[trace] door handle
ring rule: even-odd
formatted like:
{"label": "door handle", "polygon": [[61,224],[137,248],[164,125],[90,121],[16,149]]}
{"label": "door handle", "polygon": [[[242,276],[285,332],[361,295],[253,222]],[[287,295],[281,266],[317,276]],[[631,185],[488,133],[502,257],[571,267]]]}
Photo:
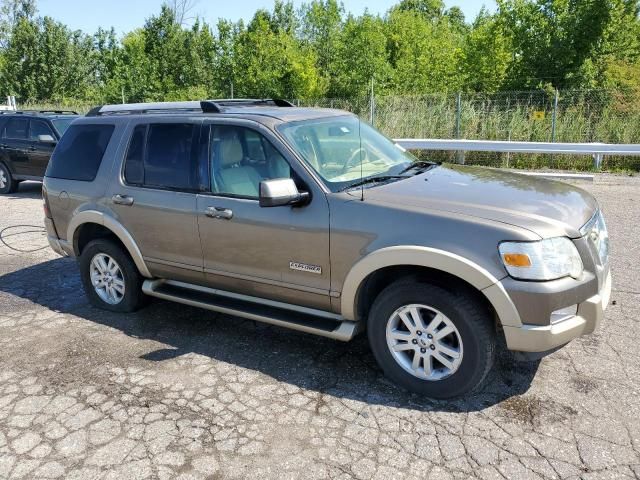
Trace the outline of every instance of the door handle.
{"label": "door handle", "polygon": [[230,220],[233,216],[232,210],[220,207],[207,207],[205,213],[206,217],[221,219]]}
{"label": "door handle", "polygon": [[31,146],[27,149],[32,152],[35,151],[36,151],[36,147],[32,146]]}
{"label": "door handle", "polygon": [[115,194],[112,198],[113,203],[116,204],[120,205],[131,206],[134,202],[134,201],[133,197],[127,196],[127,195]]}

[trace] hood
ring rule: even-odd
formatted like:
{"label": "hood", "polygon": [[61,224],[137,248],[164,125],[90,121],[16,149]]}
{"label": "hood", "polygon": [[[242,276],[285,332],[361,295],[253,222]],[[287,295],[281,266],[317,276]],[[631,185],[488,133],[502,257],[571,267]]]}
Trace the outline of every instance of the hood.
{"label": "hood", "polygon": [[565,183],[484,167],[449,165],[436,167],[424,173],[405,179],[367,189],[365,195],[367,201],[380,202],[399,206],[404,205],[461,214],[509,224],[530,230],[544,238],[552,236],[566,235],[572,238],[580,237],[579,229],[592,217],[598,205],[593,196],[581,189]]}

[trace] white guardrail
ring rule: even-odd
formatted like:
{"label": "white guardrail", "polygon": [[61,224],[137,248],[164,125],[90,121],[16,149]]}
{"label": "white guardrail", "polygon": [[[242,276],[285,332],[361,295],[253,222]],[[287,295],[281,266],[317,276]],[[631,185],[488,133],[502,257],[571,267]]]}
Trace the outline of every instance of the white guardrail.
{"label": "white guardrail", "polygon": [[601,166],[604,155],[621,156],[640,156],[640,144],[614,144],[592,143],[560,143],[476,140],[448,139],[395,139],[394,141],[404,148],[411,150],[428,150],[469,152],[476,151],[510,153],[539,153],[581,155],[592,155],[594,159],[594,166],[597,170]]}

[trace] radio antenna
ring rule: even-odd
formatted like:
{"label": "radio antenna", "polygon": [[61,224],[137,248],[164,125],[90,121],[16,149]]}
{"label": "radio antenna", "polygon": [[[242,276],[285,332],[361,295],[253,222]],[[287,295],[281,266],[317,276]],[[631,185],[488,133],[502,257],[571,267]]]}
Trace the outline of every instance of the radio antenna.
{"label": "radio antenna", "polygon": [[364,183],[362,183],[363,179],[363,156],[361,130],[361,120],[359,116],[358,118],[358,124],[359,146],[360,168],[361,177],[360,182],[361,180],[361,201],[364,201]]}

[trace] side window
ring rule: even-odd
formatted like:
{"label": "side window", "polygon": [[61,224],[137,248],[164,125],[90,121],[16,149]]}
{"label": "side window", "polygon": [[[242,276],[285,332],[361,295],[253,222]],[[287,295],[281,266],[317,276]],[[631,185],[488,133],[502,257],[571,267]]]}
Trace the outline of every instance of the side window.
{"label": "side window", "polygon": [[69,127],[56,147],[46,170],[47,177],[84,181],[94,181],[115,127],[109,124],[78,124]]}
{"label": "side window", "polygon": [[198,178],[195,158],[198,128],[193,124],[164,124],[137,125],[132,135],[126,157],[124,175],[127,183],[151,187],[186,190],[197,190]]}
{"label": "side window", "polygon": [[28,128],[28,119],[24,118],[12,118],[7,121],[4,131],[3,137],[9,139],[18,139],[23,140],[27,138]]}
{"label": "side window", "polygon": [[124,174],[125,180],[128,184],[140,185],[144,184],[144,174],[143,159],[145,139],[147,127],[146,125],[137,125],[134,130],[129,145],[125,162]]}
{"label": "side window", "polygon": [[30,137],[29,137],[31,141],[37,142],[39,135],[49,135],[55,139],[56,138],[51,129],[45,121],[39,120],[31,120],[30,123]]}
{"label": "side window", "polygon": [[229,126],[215,126],[211,138],[210,153],[212,173],[212,192],[224,195],[238,196],[248,198],[259,198],[259,183],[263,180],[281,178],[292,178],[292,173],[289,164],[265,137],[256,131],[245,127]]}

